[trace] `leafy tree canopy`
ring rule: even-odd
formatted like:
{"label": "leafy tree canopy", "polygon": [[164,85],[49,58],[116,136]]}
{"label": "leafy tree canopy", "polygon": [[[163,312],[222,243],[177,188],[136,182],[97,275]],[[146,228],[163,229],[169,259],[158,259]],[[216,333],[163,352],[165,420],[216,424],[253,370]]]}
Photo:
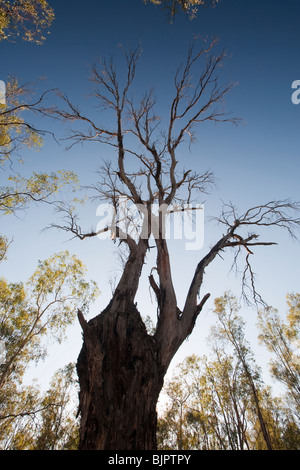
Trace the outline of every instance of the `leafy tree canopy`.
{"label": "leafy tree canopy", "polygon": [[62,371],[58,371],[52,381],[49,389],[43,397],[37,385],[24,386],[23,378],[29,364],[40,361],[46,356],[49,340],[61,342],[64,338],[67,328],[74,320],[77,308],[86,313],[90,304],[99,293],[95,282],[86,280],[86,268],[78,258],[66,251],[53,255],[48,259],[39,262],[36,270],[27,282],[9,283],[5,278],[0,278],[0,448],[24,450],[29,449],[75,449],[78,435],[75,414],[76,402],[71,395],[75,384],[73,376],[74,367],[69,365]]}
{"label": "leafy tree canopy", "polygon": [[[54,195],[63,187],[67,186],[70,191],[78,186],[78,178],[73,172],[64,170],[48,173],[40,173],[34,172],[28,179],[14,172],[8,174],[8,169],[12,171],[14,159],[25,149],[39,151],[43,143],[43,136],[49,132],[36,128],[29,120],[29,116],[44,116],[44,109],[40,106],[48,91],[35,98],[36,88],[30,84],[20,85],[15,77],[9,79],[6,88],[5,98],[0,104],[0,169],[2,177],[0,185],[0,217],[13,214],[26,208],[30,202],[41,202],[52,203]],[[0,262],[5,258],[10,241],[1,233],[0,238]]]}
{"label": "leafy tree canopy", "polygon": [[97,295],[98,291],[96,284],[85,280],[86,269],[81,261],[66,251],[53,255],[49,259],[39,262],[38,268],[26,283],[8,283],[5,278],[0,278],[0,340],[5,343],[5,361],[1,364],[0,389],[10,379],[20,380],[28,363],[32,360],[36,361],[45,356],[46,349],[42,342],[42,338],[51,336],[58,341],[62,340],[67,326],[73,322],[76,314],[76,309],[87,310],[89,305]]}
{"label": "leafy tree canopy", "polygon": [[27,41],[33,42],[41,45],[46,38],[44,34],[48,32],[49,27],[54,19],[54,11],[47,1],[43,0],[0,0],[0,41],[3,40],[15,41],[19,37]]}
{"label": "leafy tree canopy", "polygon": [[[259,318],[259,337],[272,354],[270,364],[273,377],[286,386],[286,394],[276,397],[270,387],[265,384],[263,374],[249,343],[245,336],[245,321],[238,313],[240,308],[236,298],[229,293],[225,295],[215,300],[215,311],[217,319],[207,339],[210,346],[210,355],[201,357],[194,355],[187,357],[176,369],[173,376],[165,386],[164,391],[168,399],[164,411],[159,419],[158,436],[160,450],[178,449],[203,450],[263,450],[267,448],[266,429],[272,449],[281,450],[299,449],[299,356],[295,351],[295,344],[299,342],[299,331],[296,326],[299,321],[300,294],[288,294],[289,309],[285,323],[274,309],[268,308],[261,312]],[[293,339],[294,351],[292,348],[289,339]]]}
{"label": "leafy tree canopy", "polygon": [[34,88],[28,84],[26,85],[20,85],[18,81],[15,77],[10,77],[6,83],[4,100],[0,104],[0,166],[2,167],[8,160],[11,161],[13,154],[19,153],[25,148],[39,150],[43,142],[42,136],[47,132],[38,129],[25,118],[29,111],[32,114],[37,113],[41,115],[43,111],[39,106],[43,100],[47,92],[32,101],[32,96],[34,94]]}

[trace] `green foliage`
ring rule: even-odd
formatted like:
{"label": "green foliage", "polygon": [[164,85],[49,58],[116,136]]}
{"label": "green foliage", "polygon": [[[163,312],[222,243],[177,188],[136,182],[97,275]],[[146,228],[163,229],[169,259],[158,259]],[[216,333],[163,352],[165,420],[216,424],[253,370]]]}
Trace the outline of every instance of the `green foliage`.
{"label": "green foliage", "polygon": [[29,104],[29,97],[33,92],[26,86],[21,86],[16,78],[13,77],[8,80],[6,87],[5,104],[0,104],[0,164],[2,167],[7,160],[11,160],[11,156],[15,153],[20,151],[25,148],[39,150],[42,144],[42,132],[36,129],[24,119],[23,115],[28,111],[37,111],[37,104],[40,100],[39,98],[36,103]]}
{"label": "green foliage", "polygon": [[46,395],[42,397],[37,387],[26,387],[22,385],[23,376],[29,364],[43,359],[47,353],[47,346],[50,340],[62,342],[67,328],[74,320],[78,307],[82,312],[87,312],[90,304],[99,293],[96,283],[85,280],[86,268],[79,259],[65,251],[54,255],[44,261],[40,261],[36,270],[26,283],[8,283],[4,278],[0,278],[0,344],[5,346],[0,355],[0,447],[14,449],[33,449],[76,448],[77,426],[73,411],[68,408],[69,396],[74,387],[73,368],[69,366],[55,376]]}
{"label": "green foliage", "polygon": [[54,18],[54,12],[47,1],[43,0],[0,0],[0,41],[3,40],[15,41],[19,37],[27,41],[33,42],[40,45],[45,39],[44,33],[47,32]]}
{"label": "green foliage", "polygon": [[38,173],[34,172],[30,178],[24,178],[19,175],[15,175],[9,176],[7,180],[10,184],[5,186],[0,187],[0,216],[14,214],[18,211],[26,208],[29,202],[33,201],[38,202],[46,202],[50,203],[51,197],[59,192],[59,190],[68,185],[74,189],[77,187],[78,180],[76,175],[70,171],[60,170],[55,173],[48,174],[44,173]]}
{"label": "green foliage", "polygon": [[[267,431],[273,450],[300,450],[299,427],[299,408],[292,407],[290,393],[293,382],[293,397],[299,397],[299,388],[295,390],[295,382],[289,381],[288,392],[284,397],[274,397],[270,388],[264,384],[262,373],[256,363],[254,354],[245,336],[245,321],[238,315],[239,306],[235,298],[227,293],[215,301],[215,313],[218,319],[208,338],[212,353],[210,358],[193,355],[185,359],[178,367],[173,377],[164,388],[168,399],[164,413],[159,420],[158,435],[159,449],[164,450],[176,449],[195,450],[265,450],[267,446],[262,423]],[[260,337],[276,355],[276,349],[283,351],[281,335],[282,331],[294,338],[295,324],[299,314],[299,295],[289,295],[289,323],[283,328],[277,316],[274,320],[270,310],[261,314],[263,323],[260,327],[264,327]],[[277,370],[281,371],[280,375],[274,377],[283,382],[284,375],[282,369],[285,363],[284,357],[277,357]]]}
{"label": "green foliage", "polygon": [[246,374],[249,374],[254,381],[259,378],[260,373],[255,364],[255,358],[250,346],[250,345],[245,336],[245,322],[241,316],[238,313],[240,309],[236,298],[229,293],[225,293],[222,297],[215,299],[215,308],[214,312],[217,314],[219,322],[217,326],[212,328],[212,338],[216,340],[225,347],[231,347],[239,362],[242,366]]}
{"label": "green foliage", "polygon": [[0,338],[5,344],[6,358],[1,367],[0,382],[0,387],[4,386],[8,379],[20,381],[27,365],[31,361],[37,361],[46,355],[46,347],[41,340],[45,337],[62,341],[67,327],[73,322],[78,307],[83,311],[87,311],[89,305],[98,294],[98,288],[94,282],[86,282],[85,277],[85,268],[81,261],[66,251],[52,256],[48,259],[40,263],[36,271],[30,278],[27,283],[8,283],[4,278],[0,279]]}
{"label": "green foliage", "polygon": [[259,336],[260,340],[274,356],[270,362],[270,368],[272,376],[284,385],[287,391],[290,409],[300,418],[300,356],[299,352],[300,338],[300,294],[289,294],[287,297],[288,310],[285,322],[280,316],[276,309],[269,307],[259,313],[259,317],[258,326],[261,332]]}
{"label": "green foliage", "polygon": [[74,375],[74,364],[68,364],[64,369],[60,369],[55,373],[47,391],[43,395],[37,386],[19,387],[10,390],[10,394],[5,396],[5,401],[0,391],[0,450],[76,450],[78,445],[78,423],[76,416],[77,401],[73,394],[78,390]]}
{"label": "green foliage", "polygon": [[3,236],[0,235],[0,262],[6,259],[6,254],[8,249],[9,243],[7,238]]}
{"label": "green foliage", "polygon": [[[72,171],[60,170],[50,174],[34,172],[28,179],[15,174],[8,177],[6,185],[0,186],[0,218],[4,216],[15,214],[19,211],[26,209],[30,203],[35,202],[52,204],[54,195],[58,194],[61,189],[68,187],[70,192],[75,191],[78,186],[78,181],[77,177]],[[0,234],[0,262],[6,259],[7,251],[10,243],[6,236]]]}
{"label": "green foliage", "polygon": [[[25,178],[18,174],[13,174],[9,176],[7,173],[7,164],[13,162],[13,157],[25,148],[33,150],[39,150],[43,142],[42,137],[43,131],[36,129],[25,120],[26,113],[40,112],[38,105],[42,100],[43,96],[37,99],[35,103],[28,104],[30,91],[28,88],[20,86],[16,79],[11,79],[7,85],[6,104],[0,104],[0,168],[2,176],[6,178],[6,185],[4,182],[0,187],[0,216],[15,214],[17,211],[24,210],[30,202],[44,202],[51,203],[53,195],[57,195],[61,189],[67,187],[71,192],[78,188],[78,179],[74,172],[63,170],[52,172],[50,174],[34,172],[31,177]],[[7,239],[4,235],[0,235],[0,261],[4,260],[9,244]]]}
{"label": "green foliage", "polygon": [[287,302],[289,309],[287,316],[287,322],[288,322],[286,330],[287,334],[290,339],[295,339],[298,343],[299,347],[300,327],[300,294],[288,294],[287,298]]}
{"label": "green foliage", "polygon": [[38,423],[38,429],[35,429],[33,435],[33,444],[32,446],[34,450],[77,450],[78,446],[78,423],[76,419],[77,403],[74,399],[74,394],[77,390],[77,384],[74,375],[74,364],[68,364],[65,368],[56,372],[51,382],[48,390],[43,396],[40,404],[41,408]]}

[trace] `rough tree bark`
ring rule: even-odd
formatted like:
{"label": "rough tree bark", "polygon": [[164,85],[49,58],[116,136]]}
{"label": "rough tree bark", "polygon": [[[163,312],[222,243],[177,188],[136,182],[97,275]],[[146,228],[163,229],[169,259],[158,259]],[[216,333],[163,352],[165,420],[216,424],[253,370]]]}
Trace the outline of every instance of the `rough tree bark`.
{"label": "rough tree bark", "polygon": [[155,340],[147,334],[146,329],[134,304],[127,301],[126,294],[116,301],[112,301],[105,311],[86,325],[84,329],[84,344],[78,359],[77,367],[80,386],[80,407],[81,417],[80,440],[80,450],[151,450],[156,449],[156,426],[157,422],[156,405],[163,383],[164,371],[158,358],[159,351]]}
{"label": "rough tree bark", "polygon": [[[108,306],[100,315],[87,322],[79,310],[78,317],[83,330],[83,346],[77,362],[77,368],[80,386],[80,410],[81,416],[80,439],[80,450],[91,450],[153,450],[157,449],[156,436],[156,428],[157,418],[156,407],[159,395],[163,385],[164,378],[170,362],[187,335],[191,332],[195,321],[194,315],[190,316],[189,321],[182,321],[169,277],[169,256],[165,245],[158,263],[162,278],[167,287],[158,288],[152,276],[150,282],[160,296],[159,302],[161,314],[154,336],[149,335],[134,302],[144,260],[148,246],[148,240],[141,240],[130,253],[121,279]],[[194,313],[199,314],[208,295]],[[166,245],[161,239],[160,244]]]}
{"label": "rough tree bark", "polygon": [[156,340],[149,335],[134,302],[135,296],[148,243],[143,240],[130,255],[122,277],[110,303],[101,314],[87,323],[79,310],[78,314],[83,331],[84,343],[78,359],[77,367],[80,386],[80,408],[81,416],[80,449],[116,449],[120,450],[143,449],[156,449],[156,405],[163,383],[164,372],[159,359],[159,350]]}
{"label": "rough tree bark", "polygon": [[[127,95],[135,75],[136,64],[140,53],[138,49],[125,55],[127,63],[125,83],[122,89],[117,80],[117,73],[112,60],[101,62],[101,71],[96,65],[93,69],[93,80],[96,85],[94,96],[104,108],[114,111],[117,126],[113,129],[103,128],[86,116],[62,94],[66,109],[56,111],[57,116],[84,126],[77,130],[73,130],[71,146],[85,141],[103,143],[114,148],[117,154],[115,170],[110,162],[104,164],[100,175],[102,180],[92,188],[100,201],[109,202],[115,211],[112,223],[86,233],[81,230],[77,216],[69,205],[61,203],[59,209],[67,221],[66,225],[51,225],[70,232],[82,240],[110,231],[114,240],[118,239],[127,246],[129,254],[120,280],[109,304],[101,314],[87,322],[79,311],[78,315],[83,331],[83,345],[77,364],[80,387],[80,449],[115,450],[156,450],[156,405],[169,364],[181,345],[192,332],[199,314],[210,296],[201,292],[205,270],[224,250],[233,249],[235,264],[241,253],[245,253],[245,266],[242,278],[243,287],[250,287],[255,302],[261,300],[255,289],[253,271],[250,263],[253,247],[275,243],[258,241],[259,233],[247,232],[247,227],[254,228],[280,226],[290,231],[300,224],[300,219],[289,214],[294,210],[299,211],[299,205],[285,201],[272,201],[252,208],[240,214],[233,205],[225,206],[218,221],[226,230],[197,265],[187,293],[183,309],[179,309],[173,284],[167,241],[164,235],[164,225],[167,215],[179,209],[185,211],[196,194],[196,202],[212,186],[211,172],[199,173],[177,169],[176,150],[188,135],[192,140],[195,126],[206,121],[221,122],[236,122],[220,111],[217,106],[232,86],[219,87],[216,74],[224,59],[224,51],[214,56],[210,53],[217,42],[213,41],[196,52],[192,46],[188,51],[186,62],[175,74],[175,96],[171,104],[169,121],[163,133],[159,129],[160,121],[154,110],[155,101],[150,93],[146,93],[137,106]],[[152,249],[156,250],[155,279],[152,270],[148,281],[157,299],[157,321],[153,335],[148,334],[135,302],[135,298],[147,253]],[[118,215],[121,199],[136,206],[143,219],[142,230],[137,238],[125,233]],[[137,161],[137,171],[128,171],[124,160],[129,157]],[[153,209],[154,203],[164,209],[157,215]],[[151,233],[155,241],[152,247],[149,242]],[[138,145],[131,146],[134,138]],[[154,227],[147,223],[154,220]],[[193,84],[192,76],[197,78]]]}

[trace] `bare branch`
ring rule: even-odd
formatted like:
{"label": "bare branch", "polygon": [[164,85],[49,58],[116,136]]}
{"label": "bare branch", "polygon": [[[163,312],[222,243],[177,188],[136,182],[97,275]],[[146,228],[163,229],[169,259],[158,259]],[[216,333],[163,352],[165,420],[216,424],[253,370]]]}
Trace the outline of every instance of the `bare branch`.
{"label": "bare branch", "polygon": [[[248,234],[245,237],[236,232],[247,226],[264,227],[277,227],[286,229],[292,237],[296,238],[296,231],[300,226],[300,204],[292,202],[288,200],[282,201],[272,201],[249,209],[239,217],[237,208],[230,203],[225,205],[221,216],[218,221],[227,227],[227,232],[199,263],[196,269],[195,274],[188,293],[184,312],[191,311],[192,307],[196,304],[197,295],[202,283],[205,268],[214,260],[214,258],[227,248],[231,248],[236,249],[233,264],[237,266],[237,260],[243,248],[246,252],[245,267],[242,274],[242,291],[244,299],[249,303],[249,298],[245,291],[250,288],[255,303],[264,303],[261,297],[257,292],[255,286],[255,277],[250,262],[250,255],[253,255],[253,248],[259,246],[272,246],[278,244],[270,241],[258,241],[259,237],[257,233]],[[250,281],[250,286],[248,286],[247,277],[249,273]]]}
{"label": "bare branch", "polygon": [[259,205],[249,209],[243,214],[239,216],[235,207],[231,203],[224,206],[222,213],[218,221],[228,227],[232,227],[234,225],[236,227],[248,226],[265,227],[270,227],[275,226],[286,229],[292,238],[296,238],[296,231],[300,225],[300,203],[287,200],[281,200],[279,201],[271,201],[265,204]]}
{"label": "bare branch", "polygon": [[[236,123],[238,119],[229,117],[215,108],[215,105],[221,102],[224,96],[232,89],[233,85],[231,84],[222,87],[218,86],[218,79],[216,76],[217,69],[222,66],[227,53],[223,51],[216,56],[208,55],[218,42],[214,39],[207,47],[203,47],[199,52],[194,53],[194,44],[189,49],[185,66],[178,69],[175,78],[176,95],[172,103],[170,117],[168,136],[168,145],[169,149],[175,149],[183,139],[185,133],[191,134],[191,130],[194,124],[209,120],[219,122],[228,121]],[[202,70],[197,73],[199,76],[197,83],[192,83],[192,69],[200,63],[202,59],[206,61]],[[186,119],[176,136],[174,138],[173,133],[176,121],[182,121]]]}
{"label": "bare branch", "polygon": [[[177,164],[175,152],[180,143],[183,141],[186,134],[190,136],[191,142],[193,139],[193,127],[197,124],[207,121],[236,123],[240,121],[235,118],[231,118],[226,114],[220,111],[217,106],[223,99],[226,94],[232,89],[233,85],[231,84],[222,87],[218,86],[218,78],[216,75],[217,68],[221,67],[226,56],[224,50],[216,56],[211,55],[211,51],[215,46],[218,41],[214,40],[199,51],[194,53],[194,44],[189,48],[185,65],[178,69],[175,78],[175,85],[176,93],[171,106],[167,143],[168,151],[171,159],[170,172],[171,191],[167,199],[168,204],[172,201],[178,188],[175,172]],[[193,69],[199,66],[199,70],[193,72],[198,78],[195,83],[192,80]],[[174,130],[177,123],[179,127],[179,131]],[[200,68],[203,60],[205,65]]]}

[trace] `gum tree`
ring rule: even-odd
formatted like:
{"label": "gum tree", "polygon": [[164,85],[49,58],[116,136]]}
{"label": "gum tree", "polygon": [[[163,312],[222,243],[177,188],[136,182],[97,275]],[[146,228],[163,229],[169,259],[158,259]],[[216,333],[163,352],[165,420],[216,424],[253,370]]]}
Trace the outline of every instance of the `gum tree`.
{"label": "gum tree", "polygon": [[270,370],[273,378],[279,381],[286,389],[290,401],[289,406],[299,421],[300,415],[300,379],[299,374],[300,370],[299,341],[300,294],[289,294],[287,297],[288,311],[285,321],[282,320],[277,310],[269,307],[259,312],[259,321],[258,323],[260,331],[259,339],[273,355],[270,365]]}
{"label": "gum tree", "polygon": [[[37,117],[41,118],[46,114],[45,103],[51,89],[37,96],[35,84],[20,84],[17,79],[11,77],[5,87],[5,93],[3,98],[0,102],[0,170],[1,174],[0,183],[0,217],[17,214],[25,209],[32,203],[44,203],[49,204],[54,203],[60,190],[67,187],[71,193],[78,185],[77,177],[72,171],[60,170],[51,173],[35,172],[29,177],[25,178],[14,171],[16,159],[21,157],[23,150],[37,151],[41,149],[45,135],[55,136],[49,131],[44,130],[34,124],[32,120]],[[0,234],[0,262],[5,258],[10,242],[5,235]],[[22,163],[22,158],[18,161]]]}
{"label": "gum tree", "polygon": [[46,337],[61,341],[64,337],[66,328],[74,321],[74,311],[78,306],[87,308],[99,292],[94,282],[86,282],[85,277],[86,268],[80,260],[66,251],[52,256],[44,261],[40,261],[38,267],[27,283],[8,283],[4,278],[0,278],[0,339],[5,345],[5,357],[1,364],[0,373],[0,392],[6,386],[19,381],[24,373],[29,362],[38,360],[46,356],[46,348],[42,341]]}
{"label": "gum tree", "polygon": [[47,33],[50,26],[54,18],[54,12],[52,8],[46,0],[0,0],[0,40],[6,40],[14,42],[19,37],[27,41],[34,42],[40,45],[45,39],[44,33]]}
{"label": "gum tree", "polygon": [[239,308],[237,304],[236,299],[226,292],[224,296],[215,300],[215,313],[217,313],[219,321],[219,327],[214,329],[215,335],[221,337],[231,345],[237,358],[242,368],[248,383],[248,391],[249,397],[252,397],[255,407],[262,435],[268,450],[272,450],[272,445],[269,431],[264,418],[260,401],[258,383],[260,378],[256,367],[254,357],[249,345],[245,337],[244,330],[245,323],[238,314]]}
{"label": "gum tree", "polygon": [[[146,92],[140,101],[131,98],[137,63],[140,56],[140,49],[125,53],[126,73],[120,78],[112,58],[100,62],[92,68],[92,79],[95,86],[94,100],[112,116],[111,125],[103,126],[80,110],[67,96],[62,94],[63,106],[55,111],[59,117],[74,124],[70,138],[70,147],[77,143],[94,142],[107,145],[115,151],[115,158],[105,163],[99,173],[100,182],[93,186],[95,198],[111,207],[113,216],[110,224],[87,231],[83,229],[75,212],[66,204],[61,204],[60,209],[64,218],[64,224],[55,224],[83,241],[109,231],[113,240],[118,240],[128,253],[122,273],[108,305],[99,315],[87,322],[79,310],[78,315],[83,332],[83,344],[77,364],[80,387],[80,449],[156,449],[156,405],[169,364],[181,345],[192,332],[199,315],[210,296],[209,292],[201,292],[206,269],[224,251],[230,249],[234,251],[234,262],[245,253],[245,266],[242,282],[245,297],[249,286],[255,302],[261,300],[255,288],[250,258],[257,246],[274,244],[269,241],[259,241],[260,229],[279,226],[291,231],[299,225],[299,205],[286,201],[272,201],[249,209],[242,214],[232,205],[225,206],[219,221],[224,230],[206,254],[198,262],[187,292],[183,308],[179,308],[173,283],[168,243],[165,234],[166,220],[176,212],[196,212],[203,193],[209,190],[213,182],[213,175],[208,170],[201,173],[180,167],[178,151],[188,139],[192,141],[196,127],[205,122],[237,122],[221,110],[221,101],[231,89],[232,85],[220,85],[217,74],[224,61],[225,53],[217,51],[217,45],[214,41],[199,48],[194,44],[188,50],[185,62],[178,68],[173,82],[174,92],[166,123],[161,120],[155,110],[155,100],[151,92]],[[149,334],[135,301],[147,255],[155,250],[156,261],[149,277],[149,284],[156,297],[158,314],[154,332]],[[124,214],[121,207],[125,200],[127,206],[137,208],[139,219],[131,220],[131,211]],[[124,230],[129,224],[136,231]],[[164,208],[156,212],[155,207]]]}
{"label": "gum tree", "polygon": [[[39,263],[38,267],[27,282],[11,283],[0,277],[0,447],[5,449],[7,445],[17,445],[15,439],[19,440],[18,446],[25,446],[26,436],[32,433],[32,429],[29,424],[42,413],[47,411],[50,422],[51,408],[57,406],[58,400],[46,401],[43,404],[35,386],[25,387],[23,383],[23,376],[30,364],[43,360],[47,354],[47,346],[51,340],[60,342],[64,339],[67,327],[74,322],[77,307],[86,309],[99,293],[96,284],[85,279],[86,269],[81,261],[67,252],[61,252]],[[17,436],[17,432],[27,419],[27,430]]]}

